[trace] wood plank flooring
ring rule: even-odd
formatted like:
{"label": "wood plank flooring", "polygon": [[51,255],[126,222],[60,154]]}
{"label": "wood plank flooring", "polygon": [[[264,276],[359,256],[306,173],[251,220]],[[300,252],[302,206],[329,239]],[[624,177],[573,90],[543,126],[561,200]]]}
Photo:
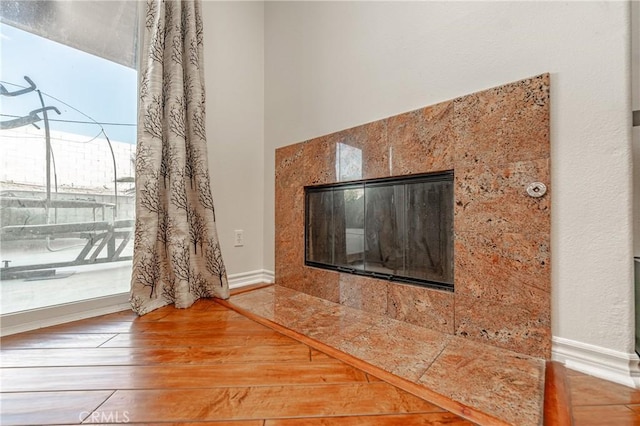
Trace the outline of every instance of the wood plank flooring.
{"label": "wood plank flooring", "polygon": [[106,423],[211,423],[218,426],[373,425],[467,425],[471,423],[428,402],[293,339],[257,323],[210,300],[201,300],[188,310],[165,307],[140,318],[127,311],[6,337],[0,340],[1,408],[0,423],[4,425]]}
{"label": "wood plank flooring", "polygon": [[[368,426],[467,425],[471,423],[376,377],[247,318],[212,300],[201,300],[188,310],[165,307],[140,318],[128,311],[0,338],[0,425],[33,425],[96,423],[212,424],[218,426],[348,426],[359,425]],[[601,426],[640,425],[640,391],[569,370],[555,362],[547,367],[545,425]]]}
{"label": "wood plank flooring", "polygon": [[595,426],[640,425],[640,390],[611,382],[568,369],[556,362],[549,362],[547,366],[545,397],[545,411],[544,426]]}
{"label": "wood plank flooring", "polygon": [[566,380],[570,401],[573,424],[579,426],[624,425],[640,425],[640,390],[603,380],[571,370],[566,369]]}

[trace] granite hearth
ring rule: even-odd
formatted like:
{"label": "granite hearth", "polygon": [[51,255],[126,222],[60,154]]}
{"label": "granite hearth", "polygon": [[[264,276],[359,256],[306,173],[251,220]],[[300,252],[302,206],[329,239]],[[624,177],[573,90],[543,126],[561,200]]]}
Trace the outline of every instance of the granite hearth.
{"label": "granite hearth", "polygon": [[[230,305],[244,314],[252,314],[267,326],[279,325],[296,333],[292,337],[304,336],[314,340],[306,343],[322,352],[324,345],[339,351],[331,351],[335,357],[360,368],[430,402],[480,425],[500,426],[504,425],[533,426],[541,425],[543,420],[545,360],[422,327],[335,303],[278,285],[273,285],[230,297]],[[400,380],[388,379],[380,370],[391,374]]]}
{"label": "granite hearth", "polygon": [[[339,304],[415,325],[466,340],[479,342],[539,358],[549,359],[551,345],[550,310],[550,193],[536,199],[527,195],[526,186],[533,182],[541,182],[550,187],[549,162],[549,74],[544,74],[434,105],[278,149],[276,155],[276,284]],[[304,186],[453,170],[454,177],[454,292],[438,290],[304,266]]]}

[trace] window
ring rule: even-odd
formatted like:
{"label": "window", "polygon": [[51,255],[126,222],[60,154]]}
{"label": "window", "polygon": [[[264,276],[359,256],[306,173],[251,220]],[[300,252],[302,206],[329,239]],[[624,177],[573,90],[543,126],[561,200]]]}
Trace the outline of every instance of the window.
{"label": "window", "polygon": [[0,237],[2,314],[17,312],[126,292],[129,290],[134,212],[134,161],[136,139],[137,71],[135,66],[137,33],[137,2],[3,1],[0,7],[0,85]]}

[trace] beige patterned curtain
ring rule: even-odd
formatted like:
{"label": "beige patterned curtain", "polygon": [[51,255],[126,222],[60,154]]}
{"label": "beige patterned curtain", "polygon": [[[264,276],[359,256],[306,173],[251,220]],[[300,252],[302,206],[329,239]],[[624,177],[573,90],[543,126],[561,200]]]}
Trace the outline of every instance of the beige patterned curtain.
{"label": "beige patterned curtain", "polygon": [[205,95],[202,63],[203,35],[200,0],[148,0],[141,72],[136,163],[136,222],[131,291],[131,303],[134,311],[141,315],[172,302],[178,308],[186,308],[202,297],[228,298],[229,290],[215,224],[215,214],[208,173],[205,127]]}

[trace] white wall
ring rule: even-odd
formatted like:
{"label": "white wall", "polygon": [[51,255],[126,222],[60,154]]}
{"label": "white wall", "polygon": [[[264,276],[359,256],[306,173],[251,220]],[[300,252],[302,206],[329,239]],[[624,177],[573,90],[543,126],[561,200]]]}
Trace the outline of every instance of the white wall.
{"label": "white wall", "polygon": [[[263,262],[264,154],[264,4],[260,2],[235,2],[203,1],[203,8],[207,112],[208,152],[213,194],[216,210],[217,228],[228,273],[232,279],[237,274],[262,270]],[[236,229],[244,230],[244,247],[234,247],[234,233]]]}
{"label": "white wall", "polygon": [[554,336],[625,354],[633,353],[632,202],[629,4],[624,2],[448,2],[266,2],[265,7],[265,226],[265,268],[273,269],[274,225],[274,152],[275,148],[545,72],[551,72],[552,219],[552,327]]}

